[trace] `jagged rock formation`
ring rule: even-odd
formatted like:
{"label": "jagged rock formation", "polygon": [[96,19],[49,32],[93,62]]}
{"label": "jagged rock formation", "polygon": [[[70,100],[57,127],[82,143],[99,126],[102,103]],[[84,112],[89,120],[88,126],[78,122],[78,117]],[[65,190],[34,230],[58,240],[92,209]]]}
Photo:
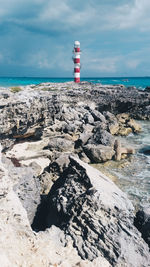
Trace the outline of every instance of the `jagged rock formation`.
{"label": "jagged rock formation", "polygon": [[[112,159],[118,159],[117,153],[121,156],[121,153],[128,153],[127,149],[119,146],[122,152],[118,152],[114,146],[117,135],[126,135],[132,132],[137,134],[141,129],[132,118],[150,119],[150,95],[149,91],[144,92],[122,86],[105,86],[86,83],[77,84],[71,83],[63,84],[45,84],[24,87],[21,91],[15,94],[8,89],[0,89],[0,140],[3,150],[2,160],[0,155],[0,176],[1,180],[0,189],[0,227],[2,234],[0,238],[1,243],[0,250],[1,257],[0,265],[4,267],[15,266],[69,266],[101,266],[105,267],[114,266],[120,267],[127,266],[146,267],[149,260],[148,247],[133,224],[133,207],[125,195],[111,182],[103,175],[82,162],[79,158],[89,163],[102,162]],[[32,231],[30,224],[35,231],[44,230],[49,227],[46,231],[37,233]]]}
{"label": "jagged rock formation", "polygon": [[[111,134],[116,134],[119,126],[115,117],[115,120],[108,113],[108,111],[114,114],[119,114],[125,112],[129,114],[134,118],[143,119],[150,119],[150,93],[139,91],[134,88],[128,89],[122,86],[109,86],[93,85],[84,83],[78,86],[71,83],[67,83],[65,84],[59,84],[55,85],[51,84],[32,87],[27,87],[23,90],[15,94],[12,93],[8,90],[1,89],[0,94],[0,130],[1,138],[6,147],[16,140],[28,138],[39,139],[43,135],[48,135],[50,131],[56,130],[56,126],[63,132],[78,132],[78,130],[82,131],[83,125],[89,124],[94,126],[97,122],[101,124],[101,127],[108,128]],[[134,128],[133,122],[128,123],[128,128]],[[105,117],[101,114],[106,111]],[[44,128],[50,128],[48,129],[43,132]],[[130,120],[128,117],[125,123]],[[50,88],[55,87],[55,91]],[[47,91],[41,90],[46,88]],[[3,141],[7,139],[7,143]],[[109,125],[106,124],[108,120]],[[54,122],[55,124],[55,130],[54,127]],[[58,125],[56,122],[57,119]]]}
{"label": "jagged rock formation", "polygon": [[[31,211],[35,211],[34,204],[30,201],[31,194],[30,190],[25,185],[19,188],[19,194],[13,190],[17,183],[23,179],[22,173],[24,172],[24,168],[20,167],[14,167],[12,163],[3,156],[2,157],[0,152],[0,267],[12,267],[27,266],[40,267],[45,266],[56,267],[54,266],[63,267],[90,267],[94,266],[99,267],[99,266],[110,267],[110,265],[106,259],[102,257],[97,258],[92,263],[86,260],[81,260],[75,248],[73,248],[71,239],[68,237],[66,242],[64,233],[58,228],[54,226],[44,232],[37,233],[33,232],[30,226],[29,221]],[[32,190],[32,196],[36,202],[37,201],[36,196]],[[32,181],[32,178],[28,171],[26,174]],[[26,206],[22,205],[26,202]],[[30,180],[30,185],[33,183]],[[26,189],[26,195],[24,194]]]}
{"label": "jagged rock formation", "polygon": [[80,256],[84,259],[92,260],[99,256],[105,257],[112,266],[134,266],[138,267],[142,266],[146,266],[150,259],[148,247],[144,242],[139,233],[133,225],[133,206],[124,193],[115,186],[106,176],[79,160],[71,157],[69,166],[64,171],[61,176],[56,182],[52,188],[47,198],[47,210],[45,219],[47,228],[54,224],[62,229],[67,235],[71,236],[74,245],[77,249]]}

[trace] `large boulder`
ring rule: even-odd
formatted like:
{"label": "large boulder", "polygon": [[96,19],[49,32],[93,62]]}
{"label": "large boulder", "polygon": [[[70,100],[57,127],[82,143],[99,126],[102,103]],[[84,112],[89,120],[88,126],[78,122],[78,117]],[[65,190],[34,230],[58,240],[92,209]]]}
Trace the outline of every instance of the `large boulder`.
{"label": "large boulder", "polygon": [[84,149],[84,151],[87,156],[91,161],[93,163],[99,163],[104,162],[108,160],[111,160],[115,153],[115,152],[112,147],[108,146],[101,145],[87,144],[89,145],[85,145],[83,149]]}
{"label": "large boulder", "polygon": [[[110,265],[105,258],[101,257],[96,258],[92,263],[87,260],[82,260],[77,251],[72,245],[72,240],[68,237],[66,247],[66,237],[63,231],[54,226],[46,231],[35,233],[30,226],[26,211],[22,204],[18,195],[14,192],[13,187],[22,175],[22,169],[18,169],[18,174],[9,160],[6,160],[1,154],[1,143],[0,146],[0,214],[0,267],[11,267],[30,266],[34,267],[53,266],[72,267],[70,266],[97,267],[101,266],[106,267],[110,267]],[[37,195],[32,190],[31,194],[34,201],[37,201]],[[28,194],[30,190],[29,186],[26,192]],[[33,202],[30,203],[30,209],[33,205]],[[30,178],[29,176],[29,183],[31,183]]]}
{"label": "large boulder", "polygon": [[147,267],[148,262],[150,262],[150,256],[148,247],[138,231],[133,224],[133,206],[124,193],[110,180],[104,175],[97,170],[75,158],[71,157],[69,166],[63,173],[53,186],[48,196],[47,203],[46,227],[50,227],[53,224],[60,227],[64,232],[72,238],[74,246],[77,250],[80,256],[84,259],[93,260],[100,256],[108,260],[111,266],[115,267],[126,266]]}
{"label": "large boulder", "polygon": [[92,136],[88,141],[89,144],[101,144],[107,146],[113,146],[114,144],[114,137],[107,131],[101,128],[101,125],[96,126],[93,130],[93,134]]}

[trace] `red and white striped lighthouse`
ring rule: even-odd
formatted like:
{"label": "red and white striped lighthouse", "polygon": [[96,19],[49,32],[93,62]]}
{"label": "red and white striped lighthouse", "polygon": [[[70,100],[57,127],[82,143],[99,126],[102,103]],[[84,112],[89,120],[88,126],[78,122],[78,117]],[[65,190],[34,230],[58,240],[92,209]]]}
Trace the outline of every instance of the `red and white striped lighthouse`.
{"label": "red and white striped lighthouse", "polygon": [[80,81],[80,43],[79,41],[75,41],[74,46],[74,51],[73,49],[74,55],[74,59],[73,57],[74,63],[74,82],[79,83]]}

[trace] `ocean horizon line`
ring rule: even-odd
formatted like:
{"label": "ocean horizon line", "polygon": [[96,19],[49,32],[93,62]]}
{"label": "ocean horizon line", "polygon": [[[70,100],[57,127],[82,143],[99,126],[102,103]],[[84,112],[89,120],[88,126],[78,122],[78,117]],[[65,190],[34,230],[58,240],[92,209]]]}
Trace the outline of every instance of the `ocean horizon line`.
{"label": "ocean horizon line", "polygon": [[[127,87],[131,87],[134,86],[138,88],[143,90],[144,89],[148,86],[150,86],[150,77],[148,76],[143,77],[141,76],[133,77],[123,76],[117,77],[113,76],[115,77],[81,77],[81,82],[84,81],[90,82],[94,84],[101,83],[99,84],[107,85],[107,84],[111,85],[122,84]],[[32,84],[49,83],[58,83],[73,82],[75,77],[30,77],[25,76],[13,77],[15,76],[9,77],[10,76],[4,77],[5,76],[1,77],[0,78],[0,86],[3,87],[22,86],[30,85]]]}
{"label": "ocean horizon line", "polygon": [[[33,78],[48,79],[74,79],[74,77],[67,77],[63,76],[61,77],[62,76],[57,77],[41,76],[0,76],[0,78]],[[107,78],[109,79],[116,78],[120,79],[118,78],[131,78],[129,79],[134,78],[150,78],[150,76],[93,76],[89,77],[81,77],[81,79],[101,79],[103,78],[107,79]]]}

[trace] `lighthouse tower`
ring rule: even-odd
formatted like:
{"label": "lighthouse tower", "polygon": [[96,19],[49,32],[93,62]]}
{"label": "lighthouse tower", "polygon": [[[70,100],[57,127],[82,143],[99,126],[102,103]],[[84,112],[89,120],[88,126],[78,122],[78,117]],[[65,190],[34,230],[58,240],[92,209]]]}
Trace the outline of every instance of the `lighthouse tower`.
{"label": "lighthouse tower", "polygon": [[80,81],[80,43],[79,41],[75,41],[74,45],[74,49],[73,51],[74,55],[73,59],[74,63],[74,82],[79,83]]}

